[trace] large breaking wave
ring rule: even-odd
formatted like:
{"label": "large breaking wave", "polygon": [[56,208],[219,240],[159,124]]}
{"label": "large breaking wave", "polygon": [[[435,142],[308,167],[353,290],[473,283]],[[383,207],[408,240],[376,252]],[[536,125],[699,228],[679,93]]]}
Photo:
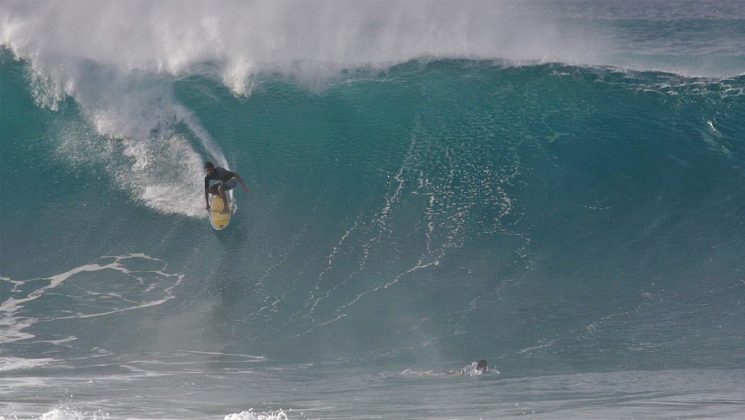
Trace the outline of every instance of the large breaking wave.
{"label": "large breaking wave", "polygon": [[[702,65],[704,42],[691,46],[691,57],[673,57],[665,47],[647,58],[622,51],[612,33],[568,25],[572,20],[551,20],[534,5],[484,2],[328,2],[216,3],[144,2],[4,3],[1,10],[3,56],[3,279],[3,323],[14,346],[37,336],[72,347],[114,336],[93,317],[120,324],[110,346],[218,347],[278,358],[312,360],[322,358],[469,359],[486,356],[508,366],[603,369],[624,366],[734,365],[742,360],[733,350],[741,341],[745,199],[742,55],[726,48]],[[249,181],[250,194],[236,194],[241,207],[229,232],[215,236],[202,219],[201,161],[207,158],[237,170]],[[141,282],[122,263],[128,255],[163,263]],[[64,323],[69,315],[70,336],[43,337],[43,318]],[[16,197],[39,212],[22,214],[7,197]],[[52,292],[69,289],[65,316]],[[22,184],[15,182],[19,166],[38,174]],[[85,341],[75,324],[83,319],[92,330]],[[149,325],[142,334],[120,325]],[[102,263],[100,256],[125,255]],[[174,334],[174,324],[189,334]]]}

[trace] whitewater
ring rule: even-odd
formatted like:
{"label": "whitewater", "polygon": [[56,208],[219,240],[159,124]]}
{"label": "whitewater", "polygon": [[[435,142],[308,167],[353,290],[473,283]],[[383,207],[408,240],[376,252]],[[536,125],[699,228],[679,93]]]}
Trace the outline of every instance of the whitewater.
{"label": "whitewater", "polygon": [[[540,418],[741,418],[745,416],[745,39],[745,5],[738,1],[637,0],[499,1],[459,0],[169,1],[10,1],[0,3],[0,419],[83,419]],[[208,160],[239,173],[250,189],[234,193],[238,210],[227,231],[212,231],[204,207],[203,162]],[[479,358],[488,360],[488,372],[474,369]]]}

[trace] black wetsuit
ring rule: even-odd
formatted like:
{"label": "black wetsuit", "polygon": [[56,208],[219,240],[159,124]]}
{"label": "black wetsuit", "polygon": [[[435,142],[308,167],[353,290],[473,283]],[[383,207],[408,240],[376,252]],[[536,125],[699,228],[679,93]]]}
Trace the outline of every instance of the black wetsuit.
{"label": "black wetsuit", "polygon": [[235,177],[235,173],[227,170],[221,167],[216,167],[212,173],[205,176],[205,189],[209,189],[210,185],[210,181],[214,180],[215,181],[219,181],[223,183],[227,182]]}

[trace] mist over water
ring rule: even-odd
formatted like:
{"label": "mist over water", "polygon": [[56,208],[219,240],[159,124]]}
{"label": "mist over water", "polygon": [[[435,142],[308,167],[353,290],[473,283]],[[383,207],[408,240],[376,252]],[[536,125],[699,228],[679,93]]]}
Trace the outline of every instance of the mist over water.
{"label": "mist over water", "polygon": [[86,59],[127,72],[138,71],[165,73],[175,76],[202,71],[213,71],[236,93],[246,93],[250,87],[252,75],[277,71],[300,79],[327,78],[330,72],[364,66],[380,67],[424,57],[476,58],[516,60],[535,60],[591,63],[594,50],[592,42],[580,29],[563,28],[541,16],[540,9],[520,2],[456,1],[325,1],[230,2],[195,1],[186,3],[180,2],[77,2],[70,4],[51,2],[31,5],[23,2],[9,3],[4,14],[4,41],[20,56],[39,60]]}

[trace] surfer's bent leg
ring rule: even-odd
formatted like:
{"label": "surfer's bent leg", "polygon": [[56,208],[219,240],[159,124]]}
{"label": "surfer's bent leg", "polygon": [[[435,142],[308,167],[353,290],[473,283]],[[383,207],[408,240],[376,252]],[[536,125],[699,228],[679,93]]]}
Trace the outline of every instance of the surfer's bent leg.
{"label": "surfer's bent leg", "polygon": [[219,191],[219,194],[224,204],[223,208],[221,212],[222,213],[227,213],[229,212],[230,204],[228,200],[225,188],[224,183],[220,183],[218,187]]}

